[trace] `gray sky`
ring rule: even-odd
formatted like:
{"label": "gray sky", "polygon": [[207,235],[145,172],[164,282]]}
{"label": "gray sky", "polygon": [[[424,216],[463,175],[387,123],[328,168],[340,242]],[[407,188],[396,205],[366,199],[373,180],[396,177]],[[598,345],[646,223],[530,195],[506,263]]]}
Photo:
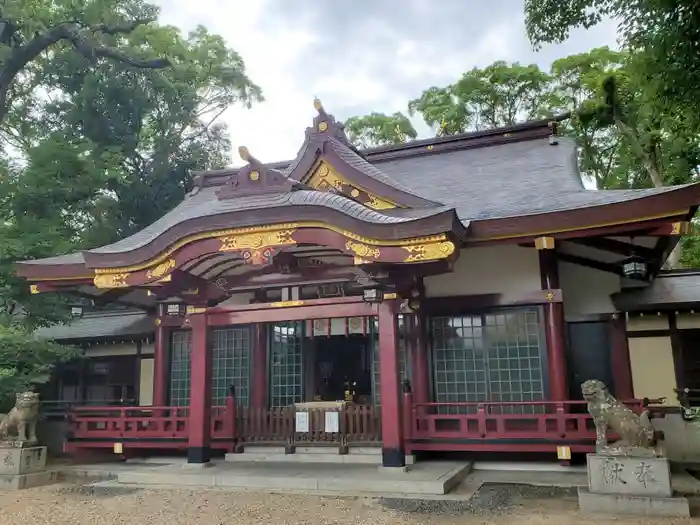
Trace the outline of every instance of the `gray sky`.
{"label": "gray sky", "polygon": [[[533,52],[525,34],[522,0],[155,0],[162,8],[162,21],[187,31],[200,24],[221,35],[242,55],[251,78],[262,87],[266,100],[252,109],[232,108],[223,117],[230,126],[234,149],[245,144],[254,155],[264,162],[289,159],[295,155],[304,137],[304,131],[314,117],[313,97],[318,96],[328,111],[340,119],[373,111],[385,112],[406,111],[407,102],[432,85],[442,86],[454,81],[464,72],[476,66],[482,67],[498,60],[537,64],[546,69],[555,59],[603,45],[615,46],[615,26],[610,22],[588,31],[577,31],[567,43]],[[418,120],[416,126],[424,136],[429,130]],[[235,156],[234,165],[242,162]]]}

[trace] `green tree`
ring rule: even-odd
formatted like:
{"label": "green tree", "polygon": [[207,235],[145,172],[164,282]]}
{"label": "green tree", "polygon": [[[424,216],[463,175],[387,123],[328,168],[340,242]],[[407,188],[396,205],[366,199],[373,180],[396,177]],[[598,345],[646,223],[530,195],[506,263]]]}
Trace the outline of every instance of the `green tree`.
{"label": "green tree", "polygon": [[[230,146],[226,128],[220,121],[221,114],[234,103],[250,104],[261,99],[260,89],[247,78],[243,60],[218,37],[199,27],[186,37],[174,28],[152,22],[127,33],[103,34],[104,43],[127,57],[167,56],[171,68],[134,68],[130,62],[100,57],[92,62],[76,51],[72,42],[58,43],[32,60],[14,80],[12,104],[3,125],[12,146],[20,151],[23,163],[0,162],[0,305],[6,312],[23,306],[23,321],[29,328],[66,318],[66,299],[55,294],[30,295],[26,283],[14,276],[14,261],[52,256],[112,242],[146,226],[170,210],[193,186],[190,170],[225,166]],[[124,17],[139,18],[157,10],[139,0],[118,3],[111,0],[79,2],[93,9],[80,15],[87,21],[102,20],[106,24],[118,23]],[[55,9],[52,20],[72,19],[61,10],[71,1],[48,3],[23,1],[26,11],[16,19],[30,19],[35,8]]]}
{"label": "green tree", "polygon": [[389,115],[374,112],[367,115],[351,117],[344,124],[349,140],[359,148],[367,148],[395,144],[400,144],[417,137],[417,133],[407,116],[400,112]]}
{"label": "green tree", "polygon": [[454,134],[472,130],[479,130],[512,125],[518,122],[546,117],[550,105],[549,96],[550,76],[536,65],[509,64],[503,61],[498,61],[484,68],[475,68],[467,72],[454,84],[442,88],[432,87],[424,91],[420,97],[409,102],[409,111],[411,115],[418,113],[429,126],[438,126],[438,134]]}
{"label": "green tree", "polygon": [[31,390],[49,380],[51,372],[56,365],[76,358],[81,355],[81,350],[76,347],[56,344],[50,341],[37,339],[23,328],[12,323],[7,319],[0,319],[0,413],[5,413],[14,405],[14,393]]}

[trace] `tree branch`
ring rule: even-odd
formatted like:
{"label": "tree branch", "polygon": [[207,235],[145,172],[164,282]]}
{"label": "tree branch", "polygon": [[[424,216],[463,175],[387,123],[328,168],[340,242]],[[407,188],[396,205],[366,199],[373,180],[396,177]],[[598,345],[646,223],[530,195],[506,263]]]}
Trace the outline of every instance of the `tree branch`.
{"label": "tree branch", "polygon": [[[72,22],[65,22],[37,35],[25,44],[14,49],[0,71],[0,123],[6,117],[8,110],[8,94],[11,86],[19,73],[49,47],[63,40],[70,41],[77,51],[94,63],[98,57],[115,60],[136,68],[149,69],[160,69],[170,65],[170,61],[166,58],[147,60],[132,57],[119,50],[99,44],[88,37],[90,30],[83,30],[76,24]],[[112,26],[104,24],[91,28],[92,33],[99,32],[107,34],[122,34],[127,33],[139,26],[149,22],[149,20],[139,20],[125,24]]]}

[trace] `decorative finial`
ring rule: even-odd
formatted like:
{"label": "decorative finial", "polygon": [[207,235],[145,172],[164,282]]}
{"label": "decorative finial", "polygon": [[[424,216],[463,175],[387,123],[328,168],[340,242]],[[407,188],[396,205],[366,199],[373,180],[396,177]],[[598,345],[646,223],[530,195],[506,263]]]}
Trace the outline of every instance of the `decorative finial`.
{"label": "decorative finial", "polygon": [[319,98],[315,96],[314,101],[314,107],[320,114],[323,110],[323,106]]}
{"label": "decorative finial", "polygon": [[241,145],[238,149],[239,155],[241,159],[247,162],[251,162],[252,157],[247,147]]}

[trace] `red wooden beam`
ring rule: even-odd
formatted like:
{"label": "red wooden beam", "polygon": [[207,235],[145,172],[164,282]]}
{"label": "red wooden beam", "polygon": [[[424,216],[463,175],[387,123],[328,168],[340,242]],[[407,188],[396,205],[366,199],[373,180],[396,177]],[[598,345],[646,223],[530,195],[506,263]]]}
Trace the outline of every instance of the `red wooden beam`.
{"label": "red wooden beam", "polygon": [[[208,311],[208,326],[225,326],[237,324],[247,324],[303,320],[322,319],[341,317],[372,316],[377,314],[377,309],[375,304],[366,303],[353,297],[349,298],[322,299],[306,301],[289,301],[285,303],[263,303],[238,307],[235,311],[213,308]],[[353,301],[338,301],[341,299],[353,299]],[[258,309],[248,309],[256,305]],[[389,300],[393,302],[400,302],[393,300]]]}

